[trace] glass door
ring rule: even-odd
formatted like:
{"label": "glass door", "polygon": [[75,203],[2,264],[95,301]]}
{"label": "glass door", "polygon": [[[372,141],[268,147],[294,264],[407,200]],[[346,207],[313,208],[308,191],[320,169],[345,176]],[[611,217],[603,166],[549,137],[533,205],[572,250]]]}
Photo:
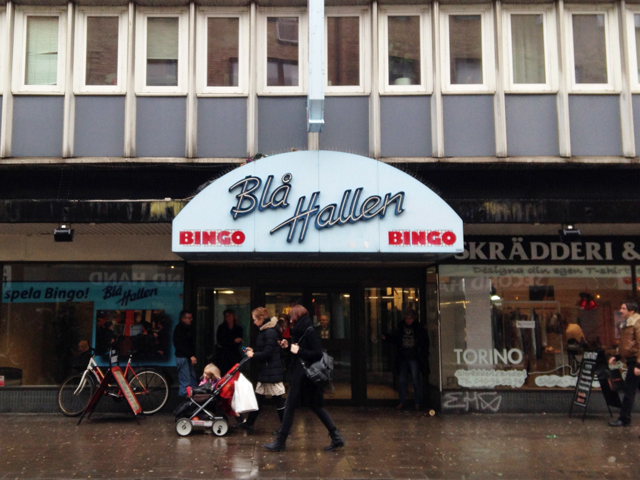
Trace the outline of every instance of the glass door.
{"label": "glass door", "polygon": [[420,310],[419,287],[385,287],[383,288],[365,288],[366,371],[366,397],[370,400],[398,400],[398,378],[397,349],[401,347],[388,341],[390,336],[403,323],[405,313],[412,310],[420,321]]}
{"label": "glass door", "polygon": [[312,308],[310,314],[321,339],[323,347],[334,360],[334,391],[328,390],[325,395],[328,399],[350,400],[352,396],[351,325],[351,293],[339,292],[316,292],[311,294],[311,302]]}

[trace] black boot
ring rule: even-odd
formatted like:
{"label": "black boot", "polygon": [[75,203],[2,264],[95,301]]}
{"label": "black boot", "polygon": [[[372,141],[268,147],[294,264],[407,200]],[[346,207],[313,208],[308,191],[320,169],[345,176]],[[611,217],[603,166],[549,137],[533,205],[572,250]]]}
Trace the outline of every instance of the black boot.
{"label": "black boot", "polygon": [[345,446],[345,442],[344,440],[337,429],[333,430],[329,434],[332,440],[330,445],[324,448],[325,451],[333,451],[337,449],[338,448],[343,447]]}
{"label": "black boot", "polygon": [[282,433],[278,433],[276,439],[270,443],[264,444],[263,443],[263,447],[270,451],[277,452],[286,450],[286,443],[287,435]]}

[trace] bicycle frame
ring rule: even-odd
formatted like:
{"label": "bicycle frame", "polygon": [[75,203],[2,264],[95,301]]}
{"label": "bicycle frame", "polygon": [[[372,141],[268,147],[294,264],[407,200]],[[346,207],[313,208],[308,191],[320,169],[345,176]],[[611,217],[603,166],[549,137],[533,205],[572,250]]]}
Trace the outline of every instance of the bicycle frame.
{"label": "bicycle frame", "polygon": [[[92,356],[74,393],[75,396],[84,388],[87,376],[90,372],[95,378],[99,386],[104,378],[104,374],[94,359],[96,355]],[[131,364],[132,358],[130,354],[123,374],[126,379],[130,373],[137,379],[138,379],[137,375]],[[109,395],[115,397],[122,397],[123,395],[122,391],[118,388],[117,392],[105,392]],[[144,394],[149,392],[141,382],[139,382],[143,389],[140,393]]]}

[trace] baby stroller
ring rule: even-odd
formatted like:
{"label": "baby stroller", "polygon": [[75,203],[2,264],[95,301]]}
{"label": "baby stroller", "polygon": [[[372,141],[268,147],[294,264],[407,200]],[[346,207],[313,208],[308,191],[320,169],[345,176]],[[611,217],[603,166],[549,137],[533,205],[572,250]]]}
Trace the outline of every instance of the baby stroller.
{"label": "baby stroller", "polygon": [[223,436],[229,431],[229,424],[225,410],[221,404],[224,401],[231,401],[234,383],[239,377],[241,366],[250,359],[244,357],[240,362],[230,369],[216,384],[214,388],[205,385],[194,388],[188,387],[187,391],[188,399],[178,406],[174,412],[176,422],[175,426],[177,434],[181,436],[188,436],[194,429],[203,430],[211,428],[213,433],[218,436]]}

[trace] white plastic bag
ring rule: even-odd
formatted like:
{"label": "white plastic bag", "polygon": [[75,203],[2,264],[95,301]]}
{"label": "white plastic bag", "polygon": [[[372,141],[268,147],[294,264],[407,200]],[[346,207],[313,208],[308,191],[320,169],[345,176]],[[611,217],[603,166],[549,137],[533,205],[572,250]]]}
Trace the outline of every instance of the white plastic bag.
{"label": "white plastic bag", "polygon": [[258,409],[258,405],[251,382],[242,374],[240,374],[234,385],[234,392],[231,403],[231,407],[236,413],[240,414],[248,412],[257,411]]}

